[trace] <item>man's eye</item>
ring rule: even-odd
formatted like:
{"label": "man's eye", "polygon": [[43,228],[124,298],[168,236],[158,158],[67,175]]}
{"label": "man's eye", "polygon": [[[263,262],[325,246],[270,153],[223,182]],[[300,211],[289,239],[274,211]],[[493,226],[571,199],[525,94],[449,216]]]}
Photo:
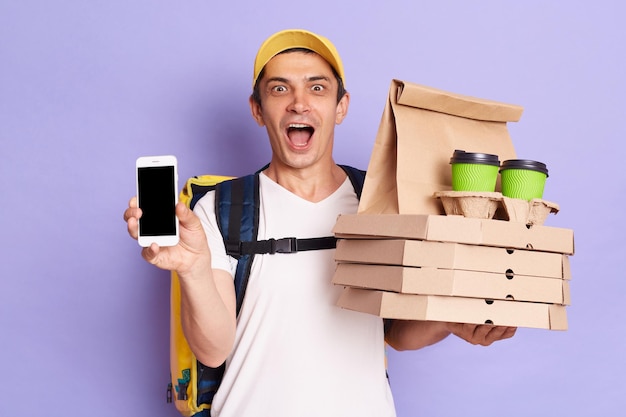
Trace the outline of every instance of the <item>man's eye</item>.
{"label": "man's eye", "polygon": [[276,92],[284,92],[286,91],[286,87],[281,85],[280,85],[273,87],[273,89],[272,90]]}
{"label": "man's eye", "polygon": [[320,85],[314,85],[312,88],[313,91],[320,92],[324,90],[324,86]]}

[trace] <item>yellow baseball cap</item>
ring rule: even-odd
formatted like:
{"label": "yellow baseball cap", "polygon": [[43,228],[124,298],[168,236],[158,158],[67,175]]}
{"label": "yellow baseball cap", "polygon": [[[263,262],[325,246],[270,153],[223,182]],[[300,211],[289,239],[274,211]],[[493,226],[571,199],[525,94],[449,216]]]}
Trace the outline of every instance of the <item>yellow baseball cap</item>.
{"label": "yellow baseball cap", "polygon": [[257,53],[254,64],[253,85],[253,89],[259,75],[264,67],[275,55],[286,50],[294,48],[303,48],[308,49],[320,55],[332,66],[339,76],[345,87],[345,82],[343,65],[340,57],[334,45],[326,38],[309,31],[301,29],[288,29],[276,33],[271,36],[262,44]]}

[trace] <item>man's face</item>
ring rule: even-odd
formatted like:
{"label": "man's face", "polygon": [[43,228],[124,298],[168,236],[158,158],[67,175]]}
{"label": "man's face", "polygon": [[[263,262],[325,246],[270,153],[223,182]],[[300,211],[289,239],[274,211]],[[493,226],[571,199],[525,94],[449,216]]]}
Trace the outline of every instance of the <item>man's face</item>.
{"label": "man's face", "polygon": [[311,167],[320,162],[332,162],[332,151],[335,125],[342,122],[347,113],[349,98],[347,94],[337,103],[337,81],[329,64],[316,53],[290,52],[276,55],[265,66],[264,76],[259,85],[261,105],[251,99],[250,103],[253,116],[259,125],[266,127],[273,153],[272,164],[279,164],[299,169]]}

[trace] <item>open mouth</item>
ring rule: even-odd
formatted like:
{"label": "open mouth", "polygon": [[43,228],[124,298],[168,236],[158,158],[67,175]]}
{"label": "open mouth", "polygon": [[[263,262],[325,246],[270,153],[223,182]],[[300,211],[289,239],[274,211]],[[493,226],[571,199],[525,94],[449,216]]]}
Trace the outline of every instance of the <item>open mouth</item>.
{"label": "open mouth", "polygon": [[304,124],[297,124],[293,123],[288,126],[287,131],[287,135],[290,141],[294,147],[299,148],[303,148],[307,146],[314,132],[314,128],[308,125]]}

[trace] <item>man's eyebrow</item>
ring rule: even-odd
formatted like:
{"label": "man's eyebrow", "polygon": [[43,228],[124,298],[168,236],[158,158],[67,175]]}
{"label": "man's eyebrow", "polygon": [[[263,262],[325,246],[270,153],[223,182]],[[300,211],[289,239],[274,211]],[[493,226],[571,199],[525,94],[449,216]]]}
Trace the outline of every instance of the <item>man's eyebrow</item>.
{"label": "man's eyebrow", "polygon": [[[327,76],[321,75],[315,75],[317,76],[312,76],[307,78],[307,81],[310,82],[321,81],[325,81],[330,82],[331,78]],[[288,79],[283,77],[277,76],[276,77],[272,77],[267,79],[267,82],[273,82],[288,83],[291,81]]]}
{"label": "man's eyebrow", "polygon": [[281,77],[272,77],[267,79],[267,82],[277,82],[288,83],[289,80],[287,78]]}
{"label": "man's eyebrow", "polygon": [[308,81],[325,81],[329,82],[331,81],[330,77],[329,77],[321,75],[317,76],[313,76],[308,78]]}

